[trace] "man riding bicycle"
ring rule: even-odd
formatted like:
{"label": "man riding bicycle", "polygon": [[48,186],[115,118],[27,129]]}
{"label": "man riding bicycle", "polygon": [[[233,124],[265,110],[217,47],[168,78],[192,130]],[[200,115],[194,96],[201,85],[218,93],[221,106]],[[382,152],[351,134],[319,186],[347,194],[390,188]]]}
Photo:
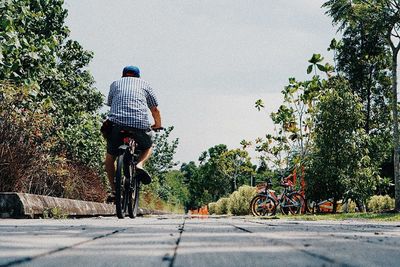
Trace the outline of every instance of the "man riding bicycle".
{"label": "man riding bicycle", "polygon": [[[141,152],[136,167],[138,176],[143,184],[150,184],[151,178],[143,168],[145,161],[150,157],[152,142],[150,133],[151,129],[161,129],[161,116],[158,107],[158,101],[153,91],[148,82],[140,78],[140,71],[138,67],[132,66],[128,66],[123,69],[122,78],[113,82],[110,86],[107,105],[111,107],[107,119],[102,128],[102,133],[107,132],[107,152],[105,160],[105,166],[112,192],[115,192],[115,186],[114,182],[115,172],[115,160],[119,153],[118,149],[123,143],[123,134],[120,132],[126,130],[130,132],[138,145],[138,148]],[[153,125],[149,122],[148,110],[149,108],[154,121]]]}

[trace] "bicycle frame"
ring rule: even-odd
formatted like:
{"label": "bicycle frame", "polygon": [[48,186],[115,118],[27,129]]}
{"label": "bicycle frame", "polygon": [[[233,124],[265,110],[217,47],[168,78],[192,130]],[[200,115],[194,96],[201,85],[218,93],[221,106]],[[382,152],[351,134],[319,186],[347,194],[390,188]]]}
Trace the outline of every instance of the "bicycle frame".
{"label": "bicycle frame", "polygon": [[269,196],[276,201],[277,206],[279,206],[281,210],[282,208],[297,207],[289,197],[291,195],[295,193],[296,192],[289,192],[286,187],[281,194],[277,196],[276,195],[274,190],[267,189],[267,196]]}

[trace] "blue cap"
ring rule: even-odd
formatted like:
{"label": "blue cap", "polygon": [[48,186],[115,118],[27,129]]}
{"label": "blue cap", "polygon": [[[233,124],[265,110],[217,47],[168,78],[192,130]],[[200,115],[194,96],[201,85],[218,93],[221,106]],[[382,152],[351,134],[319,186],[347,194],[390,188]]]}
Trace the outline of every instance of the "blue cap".
{"label": "blue cap", "polygon": [[123,73],[123,77],[128,75],[126,75],[127,73],[131,73],[136,77],[140,77],[140,71],[138,67],[134,66],[126,66],[125,68],[124,66]]}

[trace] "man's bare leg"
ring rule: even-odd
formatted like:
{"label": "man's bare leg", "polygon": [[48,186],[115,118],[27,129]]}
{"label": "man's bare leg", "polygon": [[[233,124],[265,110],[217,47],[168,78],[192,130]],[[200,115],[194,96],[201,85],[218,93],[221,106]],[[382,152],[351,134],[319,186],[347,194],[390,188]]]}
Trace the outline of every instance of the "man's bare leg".
{"label": "man's bare leg", "polygon": [[106,153],[105,163],[105,167],[107,175],[112,191],[115,192],[115,186],[114,182],[115,172],[115,161],[116,157],[110,154]]}
{"label": "man's bare leg", "polygon": [[148,160],[151,154],[152,150],[150,147],[149,149],[143,150],[139,157],[138,162],[136,165],[138,167],[136,168],[143,169],[143,167],[144,163]]}

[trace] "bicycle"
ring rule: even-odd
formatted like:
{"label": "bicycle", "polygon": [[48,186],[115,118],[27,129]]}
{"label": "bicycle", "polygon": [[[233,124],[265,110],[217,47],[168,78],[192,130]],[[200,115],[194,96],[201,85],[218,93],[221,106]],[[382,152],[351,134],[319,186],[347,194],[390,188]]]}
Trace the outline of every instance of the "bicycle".
{"label": "bicycle", "polygon": [[292,214],[300,214],[302,211],[305,204],[304,199],[298,191],[293,191],[293,186],[292,181],[282,180],[280,185],[284,187],[283,191],[280,195],[276,195],[274,190],[270,189],[272,185],[271,179],[264,183],[257,185],[258,194],[252,199],[250,203],[250,207],[251,211],[254,216],[271,216],[276,214],[276,210],[279,205],[281,213],[285,215]]}
{"label": "bicycle", "polygon": [[[123,143],[119,148],[120,152],[116,160],[117,164],[115,179],[115,201],[117,217],[123,219],[127,213],[130,218],[136,218],[139,202],[140,180],[137,176],[137,170],[136,165],[138,162],[140,152],[137,148],[137,144],[132,135],[132,131],[128,129],[122,129],[121,131],[123,139]],[[157,132],[164,128],[152,129]]]}

